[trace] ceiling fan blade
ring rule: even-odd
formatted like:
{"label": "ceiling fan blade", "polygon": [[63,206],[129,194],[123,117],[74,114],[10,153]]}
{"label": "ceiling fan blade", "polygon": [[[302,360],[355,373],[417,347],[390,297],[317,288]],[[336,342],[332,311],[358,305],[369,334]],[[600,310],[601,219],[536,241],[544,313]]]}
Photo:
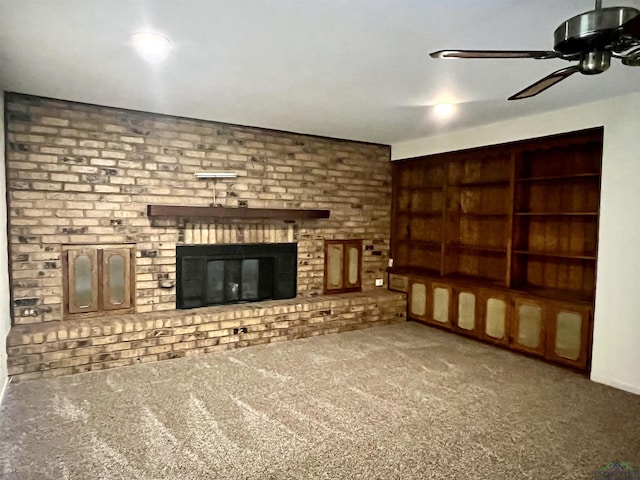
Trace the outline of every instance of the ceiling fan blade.
{"label": "ceiling fan blade", "polygon": [[634,38],[635,39],[640,40],[640,14],[634,17],[630,20],[624,23],[621,27],[624,33]]}
{"label": "ceiling fan blade", "polygon": [[556,71],[508,98],[508,100],[515,100],[527,98],[534,96],[540,93],[575,73],[579,71],[579,67],[577,66],[572,66]]}
{"label": "ceiling fan blade", "polygon": [[474,59],[481,59],[485,58],[489,59],[510,58],[524,58],[543,59],[554,58],[559,56],[558,52],[552,51],[519,51],[515,50],[511,51],[507,50],[443,50],[430,53],[431,58],[451,58]]}

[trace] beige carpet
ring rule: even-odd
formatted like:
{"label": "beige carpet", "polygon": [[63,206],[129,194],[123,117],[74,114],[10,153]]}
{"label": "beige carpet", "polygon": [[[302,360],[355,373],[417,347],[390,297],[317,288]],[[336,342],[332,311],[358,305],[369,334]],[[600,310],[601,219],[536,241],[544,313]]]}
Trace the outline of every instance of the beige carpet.
{"label": "beige carpet", "polygon": [[589,479],[595,470],[616,459],[640,467],[640,397],[595,384],[571,372],[414,323],[404,324],[237,350],[224,353],[10,385],[0,415],[0,478],[7,479],[402,479]]}

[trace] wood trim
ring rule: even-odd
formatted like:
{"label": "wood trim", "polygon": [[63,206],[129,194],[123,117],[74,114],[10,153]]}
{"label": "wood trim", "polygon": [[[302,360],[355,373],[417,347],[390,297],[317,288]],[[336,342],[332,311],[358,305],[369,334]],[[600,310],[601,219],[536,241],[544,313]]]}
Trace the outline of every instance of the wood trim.
{"label": "wood trim", "polygon": [[510,287],[511,283],[512,270],[513,254],[514,217],[515,190],[516,164],[518,160],[518,154],[513,153],[511,156],[510,187],[509,197],[510,197],[507,228],[508,232],[507,245],[507,251],[505,279],[505,287]]}
{"label": "wood trim", "polygon": [[330,210],[298,209],[277,209],[218,206],[220,207],[202,206],[166,205],[147,205],[147,215],[150,217],[169,216],[192,217],[204,217],[227,220],[246,219],[280,219],[284,220],[305,219],[325,219],[330,217]]}
{"label": "wood trim", "polygon": [[395,162],[403,162],[420,161],[425,159],[429,159],[429,161],[446,160],[452,156],[463,157],[469,154],[478,152],[485,153],[490,152],[495,149],[518,152],[533,148],[538,148],[542,142],[546,148],[562,147],[590,142],[602,142],[604,134],[604,127],[601,126],[592,128],[527,139],[482,146],[480,147],[473,147],[447,152],[419,156],[392,160]]}

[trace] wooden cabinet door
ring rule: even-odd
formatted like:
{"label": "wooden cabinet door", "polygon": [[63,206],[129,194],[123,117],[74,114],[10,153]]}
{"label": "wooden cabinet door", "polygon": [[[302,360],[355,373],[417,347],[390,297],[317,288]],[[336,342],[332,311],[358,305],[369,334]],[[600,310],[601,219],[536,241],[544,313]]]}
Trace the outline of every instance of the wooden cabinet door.
{"label": "wooden cabinet door", "polygon": [[513,302],[512,321],[511,325],[512,329],[512,339],[511,346],[515,349],[540,356],[544,356],[545,352],[546,315],[547,311],[546,303],[537,299],[532,299],[524,297],[515,297]]}
{"label": "wooden cabinet door", "polygon": [[408,317],[412,319],[419,320],[434,325],[447,328],[451,328],[452,307],[453,303],[453,290],[451,285],[419,278],[412,278],[409,279],[408,296]]}
{"label": "wooden cabinet door", "polygon": [[94,248],[90,247],[69,249],[66,253],[67,257],[67,269],[66,288],[68,299],[68,313],[72,314],[97,312],[99,309],[99,294],[98,251]]}
{"label": "wooden cabinet door", "polygon": [[428,298],[430,287],[430,282],[420,279],[411,278],[409,281],[408,292],[408,297],[407,312],[409,318],[422,321],[428,321],[429,319],[428,304],[429,306]]}
{"label": "wooden cabinet door", "polygon": [[355,290],[361,288],[361,265],[362,261],[361,257],[362,245],[362,240],[353,240],[344,242],[344,289]]}
{"label": "wooden cabinet door", "polygon": [[452,329],[459,333],[476,337],[478,336],[480,320],[479,309],[478,294],[476,289],[460,287],[453,289],[453,306],[451,314],[452,320]]}
{"label": "wooden cabinet door", "polygon": [[428,296],[429,301],[428,306],[429,310],[428,315],[428,321],[436,325],[451,328],[451,315],[453,295],[452,288],[450,285],[437,282],[432,282],[430,288]]}
{"label": "wooden cabinet door", "polygon": [[327,243],[325,246],[326,269],[325,278],[325,291],[329,291],[342,290],[344,285],[343,278],[344,248],[344,243]]}
{"label": "wooden cabinet door", "polygon": [[131,263],[131,248],[111,248],[102,250],[102,302],[104,310],[115,310],[128,309],[132,306]]}
{"label": "wooden cabinet door", "polygon": [[408,287],[409,281],[407,276],[397,274],[389,273],[388,278],[388,289],[390,290],[397,291],[405,293],[408,293]]}
{"label": "wooden cabinet door", "polygon": [[69,247],[63,246],[63,257],[65,264],[63,269],[64,287],[64,315],[76,318],[92,317],[105,312],[116,313],[129,313],[135,310],[134,294],[135,290],[134,280],[135,276],[135,247],[131,245],[95,245],[80,247]]}
{"label": "wooden cabinet door", "polygon": [[509,295],[504,292],[484,290],[479,292],[478,299],[479,308],[480,312],[479,316],[480,320],[480,338],[493,343],[505,346],[509,345],[511,318],[511,304]]}
{"label": "wooden cabinet door", "polygon": [[589,333],[591,321],[591,308],[585,305],[559,302],[549,302],[549,310],[548,314],[549,324],[546,353],[547,359],[585,370],[587,365],[589,342]]}

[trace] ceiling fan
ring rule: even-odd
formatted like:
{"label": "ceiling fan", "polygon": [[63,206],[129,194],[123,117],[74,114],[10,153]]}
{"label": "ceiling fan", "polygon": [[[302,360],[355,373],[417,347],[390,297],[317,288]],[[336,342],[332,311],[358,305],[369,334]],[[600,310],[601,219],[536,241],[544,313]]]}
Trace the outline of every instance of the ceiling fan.
{"label": "ceiling fan", "polygon": [[492,59],[499,58],[520,58],[549,59],[558,58],[570,61],[578,61],[578,64],[558,70],[511,96],[508,100],[514,100],[532,97],[540,93],[577,72],[588,75],[601,73],[609,69],[611,57],[620,59],[625,66],[640,66],[640,10],[629,7],[612,7],[602,8],[601,0],[596,0],[595,9],[575,16],[562,23],[554,32],[554,49],[549,51],[489,50],[443,50],[430,53],[431,58]]}

